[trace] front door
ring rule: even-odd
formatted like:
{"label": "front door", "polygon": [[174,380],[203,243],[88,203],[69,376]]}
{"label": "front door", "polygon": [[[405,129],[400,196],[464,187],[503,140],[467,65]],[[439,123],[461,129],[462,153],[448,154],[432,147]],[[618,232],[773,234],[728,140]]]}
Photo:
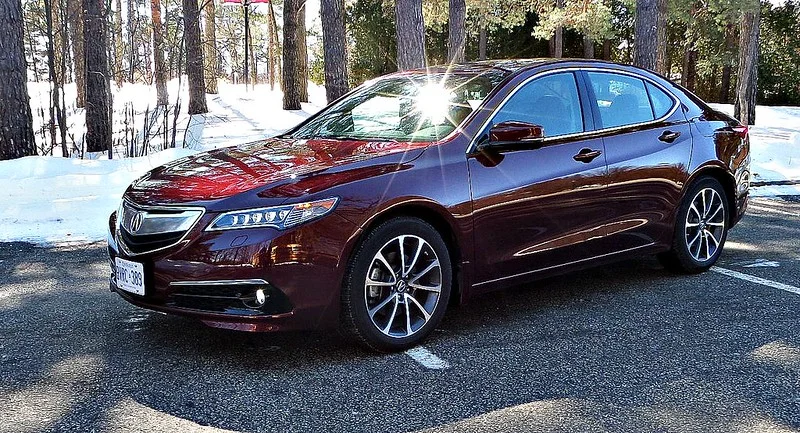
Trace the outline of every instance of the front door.
{"label": "front door", "polygon": [[479,139],[486,134],[491,126],[506,121],[520,121],[543,126],[545,138],[540,148],[505,151],[496,154],[489,150],[469,157],[469,165],[474,212],[475,256],[475,286],[497,286],[518,281],[533,274],[592,257],[594,253],[591,240],[601,235],[603,228],[596,225],[597,213],[603,213],[603,193],[607,169],[602,139],[583,137],[587,124],[582,107],[587,100],[580,97],[578,76],[572,72],[559,72],[537,77],[521,85],[494,114]]}

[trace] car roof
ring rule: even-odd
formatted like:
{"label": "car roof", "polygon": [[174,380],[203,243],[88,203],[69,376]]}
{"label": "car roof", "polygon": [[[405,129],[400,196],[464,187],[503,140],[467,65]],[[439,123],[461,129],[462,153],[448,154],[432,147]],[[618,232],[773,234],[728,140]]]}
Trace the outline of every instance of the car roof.
{"label": "car roof", "polygon": [[508,75],[511,75],[541,66],[546,65],[562,63],[580,63],[585,65],[590,64],[601,65],[615,67],[625,67],[629,69],[630,65],[622,65],[613,62],[593,59],[573,58],[533,58],[531,59],[515,59],[489,60],[468,62],[453,64],[437,65],[400,72],[396,75],[419,75],[444,73],[453,74],[479,74],[494,71],[504,72]]}

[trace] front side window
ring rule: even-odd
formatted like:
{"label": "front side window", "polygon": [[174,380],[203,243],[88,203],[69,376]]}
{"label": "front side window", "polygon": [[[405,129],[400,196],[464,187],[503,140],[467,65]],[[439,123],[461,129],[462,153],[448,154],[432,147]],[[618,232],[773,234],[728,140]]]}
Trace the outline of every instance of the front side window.
{"label": "front side window", "polygon": [[292,138],[310,139],[315,138],[390,141],[434,141],[442,139],[455,130],[504,78],[506,74],[493,72],[473,75],[448,75],[442,74],[410,75],[379,80],[342,100],[322,112],[290,134]]}
{"label": "front side window", "polygon": [[557,73],[535,79],[523,85],[500,109],[490,123],[492,125],[507,121],[520,121],[542,126],[546,137],[551,137],[576,133],[584,131],[582,115],[576,80],[573,73]]}
{"label": "front side window", "polygon": [[653,112],[643,80],[628,76],[614,73],[588,72],[589,82],[594,92],[603,128],[607,128],[642,123],[654,120]]}

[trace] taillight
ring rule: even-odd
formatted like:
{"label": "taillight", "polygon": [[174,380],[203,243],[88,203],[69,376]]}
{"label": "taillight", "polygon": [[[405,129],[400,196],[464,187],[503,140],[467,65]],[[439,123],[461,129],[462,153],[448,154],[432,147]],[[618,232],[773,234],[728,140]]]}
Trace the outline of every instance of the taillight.
{"label": "taillight", "polygon": [[732,128],[732,129],[735,134],[741,138],[747,138],[749,130],[748,126],[746,125],[739,125]]}

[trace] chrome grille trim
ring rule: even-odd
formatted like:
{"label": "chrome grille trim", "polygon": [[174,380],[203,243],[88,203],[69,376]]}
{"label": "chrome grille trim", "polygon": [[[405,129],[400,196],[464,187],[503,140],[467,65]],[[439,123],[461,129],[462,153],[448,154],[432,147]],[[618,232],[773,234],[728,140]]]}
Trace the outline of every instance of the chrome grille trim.
{"label": "chrome grille trim", "polygon": [[126,207],[146,212],[150,211],[171,212],[175,214],[179,214],[187,211],[200,212],[200,214],[188,229],[181,235],[179,239],[167,245],[150,250],[135,252],[127,245],[121,233],[123,229],[128,236],[136,236],[123,227],[123,222],[120,215],[117,215],[115,233],[115,240],[120,249],[125,253],[125,255],[131,257],[149,254],[165,250],[179,244],[185,240],[188,235],[197,225],[202,219],[206,212],[205,207],[195,206],[162,206],[140,205],[123,198],[122,206],[123,212]]}

